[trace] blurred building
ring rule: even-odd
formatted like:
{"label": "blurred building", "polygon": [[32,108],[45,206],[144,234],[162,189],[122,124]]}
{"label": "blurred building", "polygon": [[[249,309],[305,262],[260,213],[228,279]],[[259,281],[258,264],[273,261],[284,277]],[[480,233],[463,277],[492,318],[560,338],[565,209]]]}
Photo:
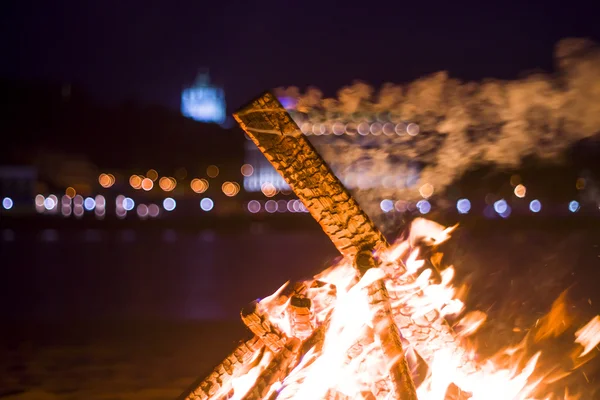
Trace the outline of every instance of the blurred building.
{"label": "blurred building", "polygon": [[185,116],[201,122],[216,123],[220,124],[225,122],[226,118],[226,109],[225,94],[223,88],[211,84],[208,71],[201,71],[198,75],[194,85],[183,90],[181,98],[181,113]]}

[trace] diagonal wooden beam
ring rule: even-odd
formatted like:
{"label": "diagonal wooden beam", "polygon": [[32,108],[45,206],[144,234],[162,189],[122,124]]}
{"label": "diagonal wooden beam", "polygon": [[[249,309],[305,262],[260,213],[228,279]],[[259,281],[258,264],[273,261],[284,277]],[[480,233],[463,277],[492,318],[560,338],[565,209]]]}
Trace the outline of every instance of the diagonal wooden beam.
{"label": "diagonal wooden beam", "polygon": [[[362,275],[369,269],[377,267],[372,255],[374,251],[385,249],[388,245],[386,239],[331,170],[273,94],[266,92],[234,114],[235,119],[290,186],[341,253],[354,263]],[[381,278],[369,287],[369,304],[374,312],[373,324],[377,326],[376,334],[382,345],[383,352],[393,386],[392,399],[405,400],[417,400],[414,383],[410,375],[401,342],[400,334],[394,322],[386,286]]]}
{"label": "diagonal wooden beam", "polygon": [[331,170],[274,95],[270,92],[266,92],[235,113],[234,117],[243,129],[275,168],[283,177],[342,254],[352,260],[360,250],[377,250],[387,246],[386,239]]}

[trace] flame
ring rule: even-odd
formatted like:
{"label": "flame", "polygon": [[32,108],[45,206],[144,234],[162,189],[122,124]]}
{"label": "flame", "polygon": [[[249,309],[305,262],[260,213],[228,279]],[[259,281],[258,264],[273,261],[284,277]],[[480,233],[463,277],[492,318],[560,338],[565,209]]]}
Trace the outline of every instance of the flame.
{"label": "flame", "polygon": [[[422,246],[436,246],[448,239],[456,227],[446,228],[432,221],[419,219],[412,223],[410,235],[374,257],[381,262],[380,267],[371,268],[362,276],[345,258],[304,283],[305,290],[301,295],[311,300],[310,319],[312,328],[324,331],[323,339],[312,344],[287,375],[270,386],[267,398],[271,399],[378,398],[394,398],[390,381],[390,369],[403,355],[385,359],[379,334],[388,328],[386,320],[382,322],[373,317],[382,310],[370,305],[367,289],[377,282],[383,281],[388,292],[393,318],[402,336],[404,349],[416,383],[418,400],[446,400],[452,390],[458,390],[472,400],[575,400],[581,398],[581,393],[572,394],[566,386],[557,391],[556,386],[595,355],[594,349],[600,342],[600,316],[596,316],[574,333],[576,339],[571,344],[577,359],[587,357],[573,363],[572,368],[560,368],[556,362],[545,359],[545,343],[563,336],[571,329],[575,318],[568,313],[566,290],[557,298],[547,315],[539,319],[518,345],[504,347],[488,358],[483,358],[471,338],[485,325],[488,316],[480,310],[466,311],[464,300],[458,297],[460,292],[454,284],[455,270],[453,266],[442,267],[442,253],[435,252],[429,260],[422,257]],[[284,294],[288,282],[272,295],[258,302],[258,309],[290,339],[294,334],[290,312],[290,297]],[[267,350],[256,357],[262,357],[247,374],[233,378],[233,398],[242,399],[273,358],[273,353]],[[454,332],[445,317],[454,317]],[[425,374],[416,372],[425,365]]]}

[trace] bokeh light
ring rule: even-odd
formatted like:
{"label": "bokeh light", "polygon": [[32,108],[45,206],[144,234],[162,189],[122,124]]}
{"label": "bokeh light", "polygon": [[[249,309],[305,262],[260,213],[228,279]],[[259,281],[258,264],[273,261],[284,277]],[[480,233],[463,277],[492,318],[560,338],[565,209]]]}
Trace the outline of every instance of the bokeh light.
{"label": "bokeh light", "polygon": [[94,211],[95,217],[98,219],[104,219],[105,215],[106,215],[106,211],[104,208],[100,208],[96,207]]}
{"label": "bokeh light", "polygon": [[261,209],[261,205],[259,201],[255,200],[252,200],[248,202],[247,207],[248,211],[252,213],[258,213]]}
{"label": "bokeh light", "polygon": [[6,210],[8,210],[12,209],[14,204],[13,200],[9,197],[4,197],[2,201],[2,207]]}
{"label": "bokeh light", "polygon": [[96,203],[94,199],[90,197],[86,197],[84,201],[84,207],[87,211],[91,211],[92,210],[96,207]]}
{"label": "bokeh light", "polygon": [[175,178],[171,177],[161,177],[159,181],[159,187],[164,191],[168,192],[174,190],[177,184]]}
{"label": "bokeh light", "polygon": [[75,195],[73,199],[73,204],[76,206],[83,207],[84,200],[82,196],[80,195]]}
{"label": "bokeh light", "polygon": [[106,205],[106,201],[104,196],[100,195],[97,195],[94,199],[96,204],[96,208],[99,209],[104,209]]}
{"label": "bokeh light", "polygon": [[225,181],[222,186],[222,190],[225,195],[229,197],[233,197],[239,193],[240,188],[239,184],[238,184],[234,182],[231,182]]}
{"label": "bokeh light", "polygon": [[514,187],[521,183],[521,179],[520,175],[516,174],[513,174],[510,179],[510,184]]}
{"label": "bokeh light", "polygon": [[511,207],[507,204],[506,207],[502,213],[499,213],[499,215],[503,218],[508,218],[510,215],[512,211]]}
{"label": "bokeh light", "polygon": [[391,201],[393,200],[385,199],[380,202],[380,207],[382,211],[386,213],[390,211],[394,208],[394,203]]}
{"label": "bokeh light", "polygon": [[387,136],[391,136],[395,134],[394,125],[394,124],[388,122],[384,124],[382,128],[383,133]]}
{"label": "bokeh light", "polygon": [[100,185],[104,188],[110,188],[115,182],[115,180],[114,175],[111,174],[101,173],[98,180]]}
{"label": "bokeh light", "polygon": [[215,165],[211,165],[207,167],[207,174],[210,178],[214,178],[218,176],[219,174],[219,168]]}
{"label": "bokeh light", "polygon": [[152,180],[153,182],[157,180],[158,178],[158,173],[155,169],[151,169],[147,171],[146,176],[148,178]]}
{"label": "bokeh light", "polygon": [[167,211],[173,211],[176,207],[176,201],[172,198],[168,197],[163,200],[163,208]]}
{"label": "bokeh light", "polygon": [[368,123],[364,122],[363,122],[358,125],[357,130],[360,135],[365,136],[369,134],[370,128]]}
{"label": "bokeh light", "polygon": [[281,200],[277,201],[277,211],[280,212],[286,212],[287,210],[287,201],[285,200]]}
{"label": "bokeh light", "polygon": [[80,206],[75,206],[73,209],[73,213],[76,218],[80,218],[83,216],[84,212],[84,211],[83,207],[79,205]]}
{"label": "bokeh light", "polygon": [[44,201],[44,206],[46,209],[47,210],[53,210],[56,205],[56,203],[54,199],[49,196]]}
{"label": "bokeh light", "polygon": [[[72,187],[68,187],[65,191],[66,196],[67,196],[72,199],[73,198],[76,196],[76,190]],[[37,200],[36,203],[37,205]]]}
{"label": "bokeh light", "polygon": [[529,205],[529,209],[533,212],[536,213],[540,211],[541,211],[542,206],[540,201],[536,199],[535,199],[531,201]]}
{"label": "bokeh light", "polygon": [[332,130],[333,134],[338,136],[344,134],[345,129],[344,125],[340,122],[335,122],[332,127]]}
{"label": "bokeh light", "polygon": [[507,211],[508,207],[508,206],[507,202],[503,199],[496,201],[493,206],[496,213],[501,214],[505,213]]}
{"label": "bokeh light", "polygon": [[153,187],[154,185],[153,181],[149,178],[145,178],[142,180],[141,187],[142,189],[146,191],[150,191]]}
{"label": "bokeh light", "polygon": [[408,207],[408,205],[406,201],[402,200],[398,200],[394,205],[394,208],[399,212],[406,212]]}
{"label": "bokeh light", "polygon": [[62,206],[68,206],[70,207],[72,203],[72,199],[69,196],[65,195],[63,197],[62,195],[61,202]]}
{"label": "bokeh light", "polygon": [[516,196],[519,198],[524,198],[526,194],[526,188],[523,184],[519,184],[515,187],[514,192],[515,196]]}
{"label": "bokeh light", "polygon": [[123,208],[127,211],[131,211],[135,207],[135,203],[134,200],[128,197],[126,197],[123,201]]}
{"label": "bokeh light", "polygon": [[376,122],[372,124],[371,123],[370,131],[372,135],[377,136],[381,134],[383,128],[381,123],[377,122]]}
{"label": "bokeh light", "polygon": [[160,210],[157,204],[150,204],[148,207],[148,212],[149,216],[153,218],[158,217]]}
{"label": "bokeh light", "polygon": [[254,172],[254,168],[252,165],[248,164],[244,164],[241,168],[241,172],[243,176],[247,177],[251,176]]}
{"label": "bokeh light", "polygon": [[471,203],[468,199],[464,198],[457,200],[457,209],[460,214],[466,214],[470,211],[471,207]]}
{"label": "bokeh light", "polygon": [[149,212],[148,208],[145,204],[141,204],[137,206],[136,210],[138,217],[142,218],[142,219],[147,217]]}
{"label": "bokeh light", "polygon": [[277,194],[277,190],[273,184],[269,182],[265,182],[261,187],[261,190],[264,195],[268,197],[272,197],[276,195]]}
{"label": "bokeh light", "polygon": [[140,189],[142,186],[142,177],[137,175],[132,175],[129,180],[129,182],[132,188],[136,189]]}
{"label": "bokeh light", "polygon": [[429,201],[425,200],[420,200],[416,205],[417,208],[421,214],[425,214],[429,213],[431,209],[431,205]]}
{"label": "bokeh light", "polygon": [[195,178],[191,181],[190,185],[191,189],[196,193],[202,193],[206,191],[209,187],[209,184],[207,180],[203,178],[201,179]]}
{"label": "bokeh light", "polygon": [[36,206],[40,207],[44,206],[45,201],[45,197],[43,195],[39,194],[35,196],[35,202]]}
{"label": "bokeh light", "polygon": [[116,211],[116,216],[120,219],[121,219],[125,218],[127,214],[127,210],[126,210],[123,208],[117,208]]}
{"label": "bokeh light", "polygon": [[430,183],[426,183],[420,187],[419,192],[423,198],[427,199],[428,198],[432,196],[434,192],[434,187]]}
{"label": "bokeh light", "polygon": [[406,132],[406,124],[402,123],[398,123],[397,125],[396,123],[395,130],[396,134],[400,136],[405,134]]}
{"label": "bokeh light", "polygon": [[573,212],[573,213],[577,212],[580,208],[580,203],[574,200],[570,202],[568,206],[569,211]]}
{"label": "bokeh light", "polygon": [[207,211],[207,212],[212,210],[214,206],[214,203],[212,199],[208,198],[203,198],[200,202],[200,206],[203,211]]}
{"label": "bokeh light", "polygon": [[409,123],[407,127],[406,128],[407,133],[412,136],[415,136],[419,134],[420,130],[420,129],[418,125],[414,123]]}
{"label": "bokeh light", "polygon": [[65,217],[69,217],[72,213],[72,209],[70,205],[63,205],[61,208],[61,214]]}
{"label": "bokeh light", "polygon": [[287,210],[290,212],[295,213],[296,211],[295,204],[295,200],[291,200],[287,202]]}
{"label": "bokeh light", "polygon": [[269,213],[275,213],[277,210],[277,202],[273,200],[268,200],[265,204],[265,210]]}

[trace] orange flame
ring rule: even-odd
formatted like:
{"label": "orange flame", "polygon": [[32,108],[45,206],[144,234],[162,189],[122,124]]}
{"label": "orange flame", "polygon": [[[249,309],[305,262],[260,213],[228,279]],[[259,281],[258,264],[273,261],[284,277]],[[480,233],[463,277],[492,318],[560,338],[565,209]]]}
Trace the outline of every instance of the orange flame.
{"label": "orange flame", "polygon": [[[544,360],[545,349],[537,349],[541,343],[564,335],[573,324],[574,317],[569,315],[565,291],[554,302],[549,313],[540,319],[518,346],[506,347],[487,359],[481,359],[469,338],[485,324],[488,315],[478,309],[466,312],[463,300],[458,298],[458,290],[453,284],[455,269],[451,266],[442,268],[442,253],[435,253],[429,263],[420,256],[419,245],[436,246],[448,239],[456,227],[446,228],[431,221],[419,219],[412,223],[410,237],[396,243],[383,253],[375,255],[382,262],[380,267],[370,269],[361,277],[349,261],[344,259],[304,283],[307,288],[305,295],[312,301],[311,326],[326,328],[322,343],[313,345],[285,378],[270,386],[269,399],[314,399],[333,398],[335,393],[348,398],[392,398],[389,377],[390,364],[386,366],[377,333],[383,327],[372,323],[374,310],[370,308],[366,288],[376,281],[384,280],[389,294],[394,319],[405,342],[403,346],[413,371],[419,400],[446,400],[450,388],[455,387],[469,394],[471,400],[577,400],[580,394],[570,394],[568,388],[560,388],[560,394],[552,392],[549,385],[558,383],[586,362],[574,363],[572,370],[563,370]],[[289,337],[294,336],[288,307],[290,300],[282,294],[288,282],[272,295],[258,302],[258,309],[269,316],[270,321]],[[600,341],[600,316],[596,316],[575,332],[574,350],[578,358],[589,357]],[[266,349],[261,359],[247,374],[234,379],[234,398],[242,398],[274,355]],[[453,315],[457,321],[452,332],[444,318]],[[416,373],[419,364],[426,364],[427,372],[419,378]]]}

